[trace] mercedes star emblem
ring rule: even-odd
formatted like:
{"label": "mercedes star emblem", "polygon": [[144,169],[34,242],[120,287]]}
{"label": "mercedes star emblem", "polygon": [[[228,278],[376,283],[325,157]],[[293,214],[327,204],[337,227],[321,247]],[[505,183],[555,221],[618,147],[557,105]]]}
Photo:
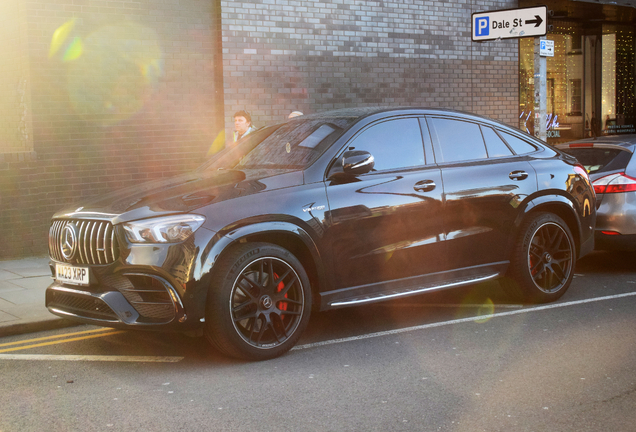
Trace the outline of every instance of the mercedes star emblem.
{"label": "mercedes star emblem", "polygon": [[63,256],[66,260],[71,260],[75,255],[77,248],[77,239],[76,228],[74,224],[69,224],[64,227],[61,238],[60,245],[60,249]]}

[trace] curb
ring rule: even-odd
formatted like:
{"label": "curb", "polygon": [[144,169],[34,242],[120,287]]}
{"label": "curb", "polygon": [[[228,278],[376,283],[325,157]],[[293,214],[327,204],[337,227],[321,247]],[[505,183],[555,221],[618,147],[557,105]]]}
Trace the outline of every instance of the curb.
{"label": "curb", "polygon": [[69,327],[81,324],[77,322],[61,318],[51,318],[51,319],[22,323],[18,323],[11,325],[0,326],[0,337],[13,336],[29,333],[32,333]]}

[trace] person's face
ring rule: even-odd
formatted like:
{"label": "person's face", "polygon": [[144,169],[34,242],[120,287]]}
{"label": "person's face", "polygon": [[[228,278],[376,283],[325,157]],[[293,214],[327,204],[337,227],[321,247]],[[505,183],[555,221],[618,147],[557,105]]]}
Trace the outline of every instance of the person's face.
{"label": "person's face", "polygon": [[245,133],[249,127],[249,123],[245,117],[241,116],[237,116],[235,117],[234,118],[234,122],[235,130],[241,134],[241,135]]}

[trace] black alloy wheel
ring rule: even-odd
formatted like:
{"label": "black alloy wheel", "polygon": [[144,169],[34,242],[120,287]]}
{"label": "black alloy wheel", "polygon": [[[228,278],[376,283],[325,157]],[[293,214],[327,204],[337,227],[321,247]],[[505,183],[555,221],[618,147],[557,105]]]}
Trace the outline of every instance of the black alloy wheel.
{"label": "black alloy wheel", "polygon": [[291,349],[298,341],[308,322],[311,309],[311,293],[307,275],[298,259],[288,251],[276,245],[265,243],[246,243],[236,246],[215,265],[213,279],[208,296],[205,334],[212,345],[225,354],[235,357],[250,360],[262,360],[279,356]]}
{"label": "black alloy wheel", "polygon": [[523,302],[536,303],[542,303],[554,301],[562,296],[568,288],[573,278],[576,255],[575,246],[572,235],[568,226],[560,217],[550,213],[536,213],[530,215],[521,225],[517,241],[512,250],[510,269],[508,273],[509,278],[505,278],[502,283],[504,289],[516,299]]}
{"label": "black alloy wheel", "polygon": [[305,305],[303,293],[303,287],[298,276],[291,265],[281,259],[272,257],[265,257],[251,262],[239,275],[233,285],[230,301],[230,307],[234,328],[245,342],[256,348],[268,348],[278,346],[286,342],[299,326]]}
{"label": "black alloy wheel", "polygon": [[540,226],[533,236],[528,249],[528,266],[534,282],[538,289],[548,294],[559,291],[567,282],[572,272],[574,262],[573,255],[573,248],[572,243],[568,235],[563,228],[559,224],[552,222],[547,222]]}

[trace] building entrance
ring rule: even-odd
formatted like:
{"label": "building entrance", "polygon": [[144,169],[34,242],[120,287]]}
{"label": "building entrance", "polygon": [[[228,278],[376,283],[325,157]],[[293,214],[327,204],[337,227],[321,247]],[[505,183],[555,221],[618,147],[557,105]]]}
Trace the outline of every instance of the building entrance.
{"label": "building entrance", "polygon": [[[611,134],[636,133],[635,104],[636,100],[635,25],[629,18],[634,15],[633,8],[591,4],[576,2],[577,8],[568,10],[569,2],[559,2],[547,8],[553,8],[555,16],[551,19],[552,29],[546,37],[555,42],[555,56],[547,58],[547,141],[554,144],[587,137],[591,138]],[[520,39],[519,77],[520,81],[520,107],[519,128],[534,134],[534,38]],[[628,22],[614,21],[617,16]],[[623,9],[630,12],[621,14]]]}

